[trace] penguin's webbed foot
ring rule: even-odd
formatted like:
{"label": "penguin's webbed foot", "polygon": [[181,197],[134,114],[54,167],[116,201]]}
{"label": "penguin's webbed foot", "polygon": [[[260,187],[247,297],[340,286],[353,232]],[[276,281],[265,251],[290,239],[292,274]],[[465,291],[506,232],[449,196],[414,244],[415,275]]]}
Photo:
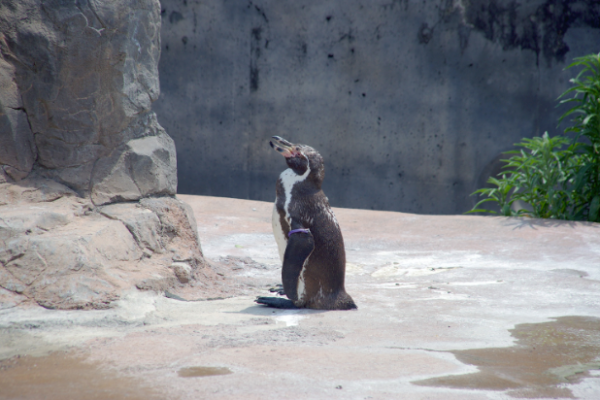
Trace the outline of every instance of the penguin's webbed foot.
{"label": "penguin's webbed foot", "polygon": [[275,297],[257,297],[255,301],[256,303],[264,305],[268,307],[283,309],[298,309],[291,300]]}
{"label": "penguin's webbed foot", "polygon": [[286,295],[282,284],[278,284],[275,286],[270,288],[269,291],[272,293],[276,293],[282,296]]}

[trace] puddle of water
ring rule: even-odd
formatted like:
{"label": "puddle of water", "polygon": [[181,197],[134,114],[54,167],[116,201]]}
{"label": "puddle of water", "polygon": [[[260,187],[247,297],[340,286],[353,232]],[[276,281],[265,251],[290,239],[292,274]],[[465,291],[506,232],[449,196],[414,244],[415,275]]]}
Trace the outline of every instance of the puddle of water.
{"label": "puddle of water", "polygon": [[583,378],[595,376],[588,371],[600,371],[600,318],[569,316],[557,318],[552,322],[533,324],[520,324],[510,331],[512,336],[516,338],[516,345],[508,348],[493,348],[451,351],[459,361],[479,367],[479,372],[461,375],[452,375],[411,382],[414,384],[425,386],[437,386],[466,389],[508,390],[507,395],[518,398],[574,398],[573,393],[564,384],[579,382]]}
{"label": "puddle of water", "polygon": [[132,400],[157,399],[165,398],[152,389],[144,386],[140,380],[122,375],[115,371],[103,369],[99,364],[85,362],[86,356],[59,351],[42,357],[22,356],[0,361],[0,399],[39,400],[57,400],[72,399],[103,400],[108,399],[119,400],[123,399]]}
{"label": "puddle of water", "polygon": [[185,378],[194,377],[201,377],[221,375],[226,375],[234,373],[228,368],[224,367],[214,367],[196,366],[191,367],[182,368],[178,371],[178,375]]}

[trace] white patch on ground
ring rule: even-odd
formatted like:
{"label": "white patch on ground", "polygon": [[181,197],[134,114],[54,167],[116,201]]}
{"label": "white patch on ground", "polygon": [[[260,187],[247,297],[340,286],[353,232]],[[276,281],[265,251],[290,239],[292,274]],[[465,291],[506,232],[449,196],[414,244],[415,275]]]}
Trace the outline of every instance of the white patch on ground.
{"label": "white patch on ground", "polygon": [[[474,399],[471,395],[472,391],[453,388],[451,392],[442,388],[420,387],[410,383],[414,381],[441,376],[446,376],[441,373],[429,372],[428,368],[422,368],[419,373],[416,373],[405,376],[400,375],[394,379],[369,379],[353,380],[349,379],[343,382],[343,390],[350,392],[364,390],[365,387],[372,388],[377,388],[378,393],[385,393],[389,395],[385,398],[392,398],[403,399],[407,398],[416,399],[459,399],[463,393],[465,398]],[[446,353],[417,347],[391,346],[387,348],[389,352],[395,352],[399,355],[405,356],[409,354],[426,354],[430,356],[434,359],[443,361],[453,367],[447,367],[449,371],[454,371],[446,375],[464,375],[480,372],[476,366],[461,363],[452,353]],[[485,400],[497,399],[498,400],[506,400],[510,397],[494,397],[490,396],[488,391],[478,397],[478,399]]]}
{"label": "white patch on ground", "polygon": [[[21,329],[35,327],[32,333],[35,340],[18,340],[0,336],[0,360],[20,354],[30,354],[43,355],[65,346],[78,346],[93,338],[104,337],[119,337],[134,332],[146,332],[149,326],[165,328],[196,324],[208,326],[227,325],[239,325],[258,316],[277,318],[281,316],[283,321],[290,326],[297,324],[304,316],[295,313],[306,314],[305,310],[286,310],[282,312],[255,305],[253,295],[213,301],[196,301],[184,302],[172,299],[153,293],[134,290],[116,302],[115,309],[82,311],[49,310],[38,307],[23,309],[16,308],[0,311],[0,330],[11,328]],[[270,325],[257,325],[254,330],[275,329],[281,328],[275,324]],[[247,331],[251,331],[253,326],[243,328]],[[245,312],[250,308],[253,312]]]}
{"label": "white patch on ground", "polygon": [[495,280],[497,281],[490,281],[470,282],[451,282],[450,284],[453,286],[474,286],[483,285],[500,284],[504,283],[503,281],[499,281]]}
{"label": "white patch on ground", "polygon": [[202,248],[205,257],[209,259],[216,259],[230,255],[232,256],[249,257],[257,262],[270,265],[275,264],[280,264],[279,256],[277,246],[272,234],[256,234],[238,233],[238,234],[216,237],[208,237],[202,239]]}
{"label": "white patch on ground", "polygon": [[461,267],[442,267],[440,268],[429,268],[411,269],[407,271],[406,276],[422,276],[435,274],[443,272],[446,272],[450,270],[458,268],[463,268]]}
{"label": "white patch on ground", "polygon": [[300,314],[300,311],[294,310],[287,310],[279,315],[274,317],[276,322],[284,322],[287,327],[292,326],[297,326],[301,319],[305,318],[305,315]]}
{"label": "white patch on ground", "polygon": [[478,253],[467,251],[440,252],[430,251],[369,251],[368,249],[348,247],[350,261],[354,263],[370,266],[379,266],[393,263],[401,268],[430,267],[453,267],[477,264],[482,261],[482,256]]}
{"label": "white patch on ground", "polygon": [[415,284],[399,283],[389,282],[387,283],[378,284],[372,285],[368,285],[371,287],[375,289],[375,290],[384,289],[407,289],[420,287],[419,286]]}
{"label": "white patch on ground", "polygon": [[346,275],[361,275],[365,273],[363,266],[351,263],[346,263]]}
{"label": "white patch on ground", "polygon": [[[496,268],[500,267],[503,262],[497,258],[485,257],[480,254],[468,251],[434,252],[399,252],[379,251],[368,260],[356,257],[356,253],[351,255],[353,262],[357,262],[370,266],[379,262],[375,270],[371,275],[375,277],[396,276],[421,276],[435,274],[458,268],[479,267],[486,267],[491,266]],[[520,265],[519,263],[504,261],[504,264],[514,267]]]}
{"label": "white patch on ground", "polygon": [[440,293],[440,296],[436,297],[420,298],[416,298],[405,300],[409,302],[436,301],[444,300],[447,301],[463,301],[471,299],[473,301],[475,301],[469,295],[463,294],[457,294],[437,291],[435,292]]}
{"label": "white patch on ground", "polygon": [[406,276],[422,276],[436,274],[444,272],[457,268],[462,268],[460,267],[453,267],[431,268],[408,268],[402,267],[398,265],[393,265],[380,268],[378,270],[371,274],[371,276],[376,277]]}
{"label": "white patch on ground", "polygon": [[[347,249],[347,257],[350,262],[362,265],[367,269],[371,269],[372,276],[393,276],[404,275],[403,271],[416,270],[410,274],[425,275],[443,272],[451,268],[490,268],[496,270],[505,269],[529,269],[539,271],[547,271],[549,267],[554,261],[541,255],[534,260],[525,260],[517,259],[506,253],[484,254],[474,251],[464,251],[460,250],[452,251],[445,250],[441,251],[375,251],[350,245]],[[590,261],[589,256],[583,256],[579,258],[575,256],[569,262],[570,267],[588,273],[587,279],[594,280],[600,280],[600,269],[594,267],[598,264]]]}
{"label": "white patch on ground", "polygon": [[309,166],[306,171],[302,176],[297,174],[290,168],[287,169],[280,174],[280,178],[284,189],[285,197],[284,209],[286,214],[286,218],[290,227],[291,227],[291,218],[289,210],[289,205],[291,201],[292,194],[292,190],[295,184],[303,181],[307,178],[311,171]]}

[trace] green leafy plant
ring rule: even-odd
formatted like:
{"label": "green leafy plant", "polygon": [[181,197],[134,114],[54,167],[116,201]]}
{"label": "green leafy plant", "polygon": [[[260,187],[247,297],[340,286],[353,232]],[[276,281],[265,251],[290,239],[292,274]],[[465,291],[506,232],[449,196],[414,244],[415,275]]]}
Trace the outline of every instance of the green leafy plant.
{"label": "green leafy plant", "polygon": [[[561,136],[550,138],[546,132],[543,136],[526,139],[516,145],[522,149],[507,152],[511,157],[503,160],[505,169],[500,178],[490,177],[487,182],[496,187],[480,189],[473,193],[487,197],[477,203],[470,212],[486,212],[510,216],[527,216],[539,218],[555,218],[564,219],[568,214],[568,193],[562,188],[569,177],[569,172],[573,164],[578,162],[578,157],[573,154],[571,147],[561,150],[570,140]],[[479,206],[488,202],[496,202],[500,208],[500,212],[479,208]]]}
{"label": "green leafy plant", "polygon": [[600,222],[600,53],[577,58],[566,68],[582,67],[580,73],[570,82],[574,85],[559,98],[566,98],[560,103],[572,105],[571,109],[561,116],[560,122],[570,116],[572,124],[565,132],[574,134],[572,148],[582,160],[572,170],[572,183],[573,219]]}
{"label": "green leafy plant", "polygon": [[[574,85],[560,96],[561,104],[569,103],[573,106],[560,118],[559,123],[571,116],[572,125],[564,131],[569,135],[551,137],[546,133],[541,137],[526,139],[514,145],[522,149],[506,152],[510,157],[504,160],[504,170],[499,177],[490,177],[487,182],[494,187],[479,189],[473,193],[484,197],[467,213],[482,212],[511,216],[526,216],[538,218],[551,218],[600,222],[600,54],[577,58],[566,68],[583,67],[582,71],[570,82]],[[482,205],[489,202],[497,203],[501,212],[481,208]]]}

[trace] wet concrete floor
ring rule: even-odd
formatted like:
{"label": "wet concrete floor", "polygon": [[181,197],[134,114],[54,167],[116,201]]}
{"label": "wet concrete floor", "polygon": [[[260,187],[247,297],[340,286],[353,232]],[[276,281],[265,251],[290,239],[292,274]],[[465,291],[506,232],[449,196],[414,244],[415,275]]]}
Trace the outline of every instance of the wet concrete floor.
{"label": "wet concrete floor", "polygon": [[[212,301],[181,301],[148,292],[131,291],[112,310],[86,311],[60,311],[31,307],[0,310],[0,399],[217,399],[379,399],[508,400],[516,398],[554,398],[600,400],[600,224],[466,216],[427,216],[373,211],[334,209],[345,239],[347,255],[347,289],[358,305],[358,310],[346,312],[322,312],[307,310],[272,310],[253,303],[255,296],[269,296],[268,288],[280,281],[278,253],[271,232],[269,203],[195,196],[180,196],[194,208],[204,254],[239,294],[234,297]],[[191,293],[189,299],[202,298],[201,294]]]}
{"label": "wet concrete floor", "polygon": [[517,339],[515,345],[507,348],[488,348],[450,351],[461,362],[478,367],[479,372],[461,375],[439,377],[411,382],[418,385],[476,389],[507,390],[509,395],[519,398],[575,398],[569,387],[559,387],[563,384],[580,382],[583,378],[590,378],[592,372],[595,379],[600,380],[600,318],[569,316],[558,318],[554,321],[536,324],[520,324],[511,330],[511,335]]}
{"label": "wet concrete floor", "polygon": [[111,370],[97,362],[86,362],[87,356],[77,351],[66,352],[58,351],[45,356],[18,356],[0,362],[0,399],[23,400],[68,400],[72,399],[101,400],[111,399],[116,400],[157,400],[165,398],[140,379],[125,375],[120,371]]}
{"label": "wet concrete floor", "polygon": [[190,367],[182,368],[178,371],[178,376],[186,378],[192,378],[213,376],[220,375],[227,375],[233,373],[229,368],[223,367],[213,367],[199,366]]}

